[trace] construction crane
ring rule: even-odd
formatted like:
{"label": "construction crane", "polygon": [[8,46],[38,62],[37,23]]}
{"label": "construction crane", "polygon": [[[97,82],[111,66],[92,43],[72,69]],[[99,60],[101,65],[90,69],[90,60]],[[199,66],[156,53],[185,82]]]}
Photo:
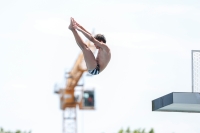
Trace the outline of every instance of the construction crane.
{"label": "construction crane", "polygon": [[[75,95],[75,87],[79,86],[78,83],[81,78],[83,75],[87,70],[82,51],[78,56],[78,57],[73,66],[71,70],[72,71],[67,72],[67,75],[66,80],[67,80],[66,84],[64,88],[58,88],[60,89],[54,92],[60,95],[60,108],[63,112],[63,133],[77,133],[77,123],[76,121],[77,117],[76,113],[77,107],[82,110],[93,110],[95,109],[94,104],[94,90],[83,90],[85,89],[80,90],[81,92],[81,96],[77,97]],[[89,46],[93,53],[95,53],[96,49],[89,41],[85,43]]]}

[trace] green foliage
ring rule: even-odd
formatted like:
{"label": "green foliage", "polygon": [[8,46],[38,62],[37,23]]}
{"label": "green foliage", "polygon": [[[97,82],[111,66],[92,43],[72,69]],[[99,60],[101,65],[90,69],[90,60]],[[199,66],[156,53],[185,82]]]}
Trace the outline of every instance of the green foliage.
{"label": "green foliage", "polygon": [[119,130],[119,132],[117,133],[123,133],[123,129]]}
{"label": "green foliage", "polygon": [[128,126],[127,130],[122,130],[124,129],[119,130],[118,133],[155,133],[153,129],[153,127],[149,132],[145,132],[145,129],[138,129],[133,131],[132,132]]}
{"label": "green foliage", "polygon": [[126,133],[131,133],[129,126],[126,131]]}
{"label": "green foliage", "polygon": [[27,131],[23,132],[19,130],[13,132],[9,131],[4,131],[4,129],[2,128],[0,128],[0,133],[31,133],[31,131],[27,132],[25,132]]}
{"label": "green foliage", "polygon": [[149,132],[150,133],[154,133],[153,127]]}

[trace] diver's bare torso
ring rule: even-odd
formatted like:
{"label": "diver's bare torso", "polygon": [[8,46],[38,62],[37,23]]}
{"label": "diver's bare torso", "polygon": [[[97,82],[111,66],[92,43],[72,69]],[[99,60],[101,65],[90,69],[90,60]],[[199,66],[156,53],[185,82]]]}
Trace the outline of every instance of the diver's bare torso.
{"label": "diver's bare torso", "polygon": [[110,49],[107,47],[103,49],[101,48],[100,47],[97,55],[96,60],[100,67],[100,72],[102,72],[108,64],[111,58],[111,56]]}

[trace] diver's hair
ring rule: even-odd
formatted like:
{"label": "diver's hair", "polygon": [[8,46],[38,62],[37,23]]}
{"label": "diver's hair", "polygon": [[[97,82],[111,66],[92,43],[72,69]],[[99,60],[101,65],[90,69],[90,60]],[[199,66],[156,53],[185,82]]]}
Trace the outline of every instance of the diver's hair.
{"label": "diver's hair", "polygon": [[103,43],[106,43],[106,39],[104,35],[100,34],[98,34],[93,37],[99,41],[103,41]]}

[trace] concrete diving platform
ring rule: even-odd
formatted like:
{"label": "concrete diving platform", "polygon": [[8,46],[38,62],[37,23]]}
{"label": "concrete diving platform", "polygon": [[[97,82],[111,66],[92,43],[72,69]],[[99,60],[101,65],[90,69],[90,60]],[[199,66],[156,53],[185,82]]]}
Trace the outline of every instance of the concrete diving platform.
{"label": "concrete diving platform", "polygon": [[170,93],[154,100],[152,102],[152,111],[172,112],[181,112],[196,113],[200,113],[200,93],[192,92],[173,92],[171,93]]}

